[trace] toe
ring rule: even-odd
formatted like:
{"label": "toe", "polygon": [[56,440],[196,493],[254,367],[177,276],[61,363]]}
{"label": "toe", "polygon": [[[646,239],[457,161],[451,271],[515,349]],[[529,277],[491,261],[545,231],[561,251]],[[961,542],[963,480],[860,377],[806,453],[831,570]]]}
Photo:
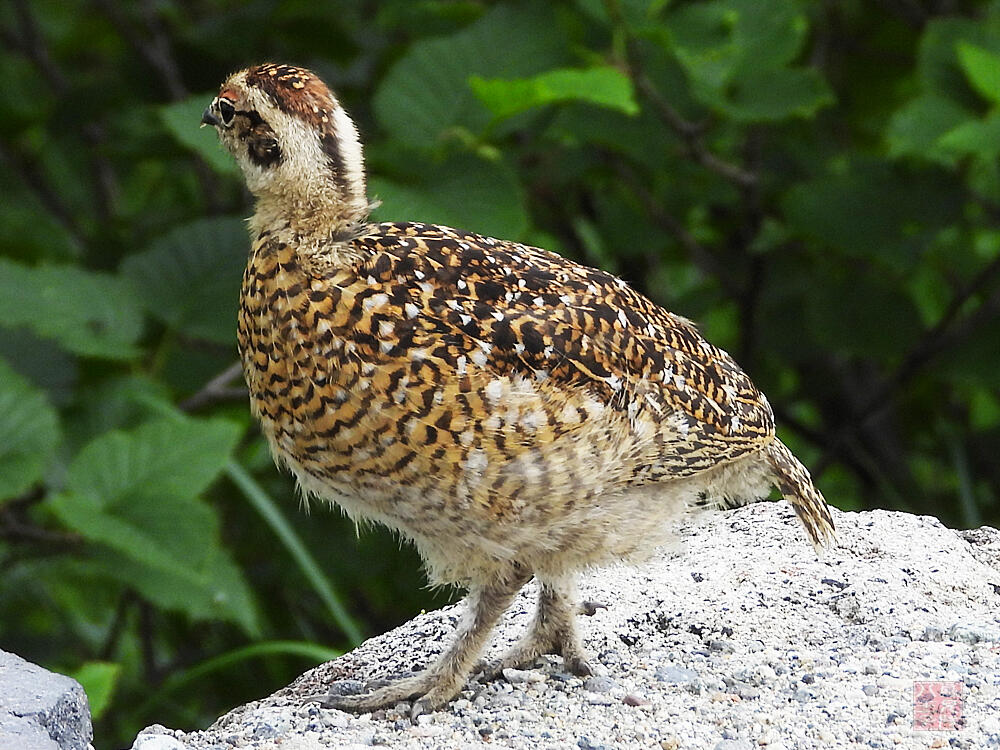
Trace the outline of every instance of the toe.
{"label": "toe", "polygon": [[410,712],[410,721],[416,725],[418,717],[427,714],[432,713],[435,709],[428,700],[423,698],[413,702]]}
{"label": "toe", "polygon": [[411,720],[415,723],[418,717],[422,715],[431,713],[443,708],[453,699],[457,696],[460,691],[460,686],[452,688],[440,685],[438,685],[419,698],[413,701],[410,713]]}
{"label": "toe", "polygon": [[329,694],[319,699],[319,704],[322,708],[339,710],[347,712],[356,713],[365,711],[364,700],[370,696],[364,695],[337,695]]}
{"label": "toe", "polygon": [[572,656],[568,658],[564,657],[564,666],[566,670],[572,674],[579,676],[591,676],[594,672],[593,666],[587,659],[581,656]]}
{"label": "toe", "polygon": [[495,659],[493,660],[481,660],[476,666],[473,672],[481,676],[482,681],[491,681],[496,679],[501,675],[504,664],[502,659]]}

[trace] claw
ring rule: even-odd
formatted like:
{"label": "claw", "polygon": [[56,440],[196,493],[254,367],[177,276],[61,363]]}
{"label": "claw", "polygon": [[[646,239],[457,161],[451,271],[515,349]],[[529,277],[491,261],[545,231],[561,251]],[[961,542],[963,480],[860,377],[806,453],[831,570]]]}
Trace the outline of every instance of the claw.
{"label": "claw", "polygon": [[591,676],[595,672],[588,659],[578,656],[567,658],[564,657],[564,668],[569,672],[577,676]]}
{"label": "claw", "polygon": [[410,719],[413,724],[417,724],[417,720],[420,716],[431,713],[435,710],[428,700],[420,699],[413,702],[410,712]]}
{"label": "claw", "polygon": [[498,659],[492,660],[482,660],[475,666],[474,673],[479,674],[484,682],[489,682],[498,679],[501,675],[504,665],[502,660]]}
{"label": "claw", "polygon": [[598,609],[606,609],[607,605],[603,603],[589,600],[583,600],[579,606],[579,613],[589,617],[595,615]]}

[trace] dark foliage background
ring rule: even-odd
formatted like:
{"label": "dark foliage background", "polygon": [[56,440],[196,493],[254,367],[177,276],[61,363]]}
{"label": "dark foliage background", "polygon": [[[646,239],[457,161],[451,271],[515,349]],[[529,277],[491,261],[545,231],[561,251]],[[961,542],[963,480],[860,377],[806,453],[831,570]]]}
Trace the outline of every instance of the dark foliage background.
{"label": "dark foliage background", "polygon": [[710,339],[733,352],[772,400],[786,441],[814,470],[828,499],[843,509],[889,507],[936,515],[954,527],[1000,522],[1000,172],[1000,3],[951,0],[562,0],[547,3],[402,0],[315,3],[298,0],[143,0],[133,3],[12,0],[0,6],[0,595],[0,646],[84,681],[96,712],[99,742],[120,746],[151,721],[189,728],[282,685],[309,665],[446,598],[424,588],[414,552],[378,530],[361,532],[332,512],[298,513],[292,482],[275,471],[249,415],[234,365],[235,306],[248,241],[240,221],[251,210],[238,173],[197,119],[221,80],[239,66],[268,59],[312,66],[337,90],[364,133],[378,218],[431,220],[542,245],[621,275],[661,303],[697,321]]}

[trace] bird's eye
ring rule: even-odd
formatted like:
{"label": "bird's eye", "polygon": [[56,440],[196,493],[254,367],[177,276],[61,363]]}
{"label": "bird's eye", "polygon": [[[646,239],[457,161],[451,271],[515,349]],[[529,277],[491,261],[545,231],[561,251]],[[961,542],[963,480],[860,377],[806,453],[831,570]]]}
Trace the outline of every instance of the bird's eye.
{"label": "bird's eye", "polygon": [[229,126],[232,122],[236,112],[235,107],[228,99],[220,98],[218,101],[218,108],[221,119],[224,125]]}

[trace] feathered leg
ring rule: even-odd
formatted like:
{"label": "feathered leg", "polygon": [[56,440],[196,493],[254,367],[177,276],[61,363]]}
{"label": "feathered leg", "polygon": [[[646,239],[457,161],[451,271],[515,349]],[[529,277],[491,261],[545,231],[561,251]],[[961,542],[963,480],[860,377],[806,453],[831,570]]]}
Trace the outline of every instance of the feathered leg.
{"label": "feathered leg", "polygon": [[576,590],[572,577],[556,579],[539,579],[539,598],[535,616],[526,634],[506,653],[496,660],[481,664],[480,668],[486,678],[497,677],[503,669],[521,667],[532,662],[540,655],[550,653],[562,655],[566,670],[576,675],[589,675],[593,671],[576,629],[575,616],[582,611],[576,600]]}
{"label": "feathered leg", "polygon": [[466,599],[467,611],[450,645],[435,663],[419,674],[397,680],[368,694],[358,695],[329,695],[319,701],[323,707],[359,713],[370,712],[402,701],[416,699],[410,712],[413,718],[441,707],[453,698],[464,686],[494,626],[520,589],[531,577],[531,573],[518,568],[488,583],[472,587]]}

